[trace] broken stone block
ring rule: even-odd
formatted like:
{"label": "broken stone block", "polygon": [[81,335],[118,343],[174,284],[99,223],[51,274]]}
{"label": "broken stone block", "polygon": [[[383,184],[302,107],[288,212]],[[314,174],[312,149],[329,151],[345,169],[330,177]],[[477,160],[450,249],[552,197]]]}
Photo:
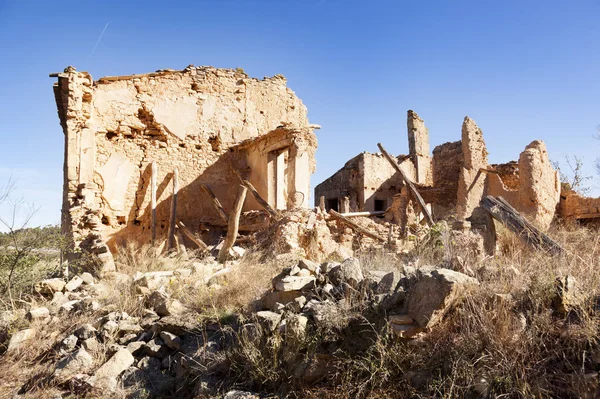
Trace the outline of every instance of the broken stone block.
{"label": "broken stone block", "polygon": [[163,340],[159,338],[156,338],[145,344],[144,353],[149,356],[154,357],[158,359],[162,359],[170,353],[170,347],[166,346]]}
{"label": "broken stone block", "polygon": [[274,312],[268,311],[260,311],[256,313],[257,322],[262,326],[265,331],[271,332],[275,331],[278,327],[282,317],[280,314]]}
{"label": "broken stone block", "polygon": [[297,298],[302,296],[302,291],[276,291],[265,294],[261,299],[262,309],[268,309],[273,311],[278,309],[277,304],[287,305],[293,302]]}
{"label": "broken stone block", "polygon": [[565,314],[572,310],[581,309],[585,303],[585,295],[577,285],[577,282],[573,276],[569,275],[561,278],[557,278],[555,284],[555,295],[553,299],[553,307],[561,314]]}
{"label": "broken stone block", "polygon": [[306,316],[300,315],[291,314],[291,315],[286,316],[286,320],[285,329],[286,340],[291,340],[291,342],[298,342],[302,341],[305,337],[308,323],[308,319]]}
{"label": "broken stone block", "polygon": [[160,337],[168,347],[174,350],[178,350],[181,348],[182,342],[181,338],[180,338],[174,334],[170,333],[166,331],[161,331],[159,335]]}
{"label": "broken stone block", "polygon": [[26,318],[31,322],[44,320],[48,318],[50,315],[48,308],[44,307],[39,307],[41,308],[32,309],[26,314]]}
{"label": "broken stone block", "polygon": [[81,346],[89,352],[93,353],[98,352],[101,348],[101,346],[99,342],[96,338],[92,337],[93,338],[89,338],[82,341]]}
{"label": "broken stone block", "polygon": [[90,285],[94,284],[95,280],[93,276],[89,273],[88,272],[84,272],[80,276],[84,284],[89,285]]}
{"label": "broken stone block", "polygon": [[76,346],[78,341],[77,337],[75,335],[71,335],[67,337],[61,342],[60,348],[62,352],[69,352],[75,349]]}
{"label": "broken stone block", "polygon": [[105,363],[100,367],[88,381],[89,384],[98,389],[104,389],[114,391],[117,386],[117,377],[133,364],[135,360],[132,354],[126,349],[120,349]]}
{"label": "broken stone block", "polygon": [[8,345],[7,352],[14,352],[24,348],[28,343],[30,341],[35,337],[36,333],[36,329],[30,328],[19,331],[12,335]]}
{"label": "broken stone block", "polygon": [[75,375],[79,373],[87,373],[93,367],[94,359],[84,348],[80,348],[60,361],[59,361],[53,374],[54,378],[60,382],[68,381]]}
{"label": "broken stone block", "polygon": [[98,329],[94,328],[91,324],[86,324],[75,330],[74,335],[78,338],[82,340],[85,340],[96,336],[97,330]]}
{"label": "broken stone block", "polygon": [[273,281],[273,286],[276,291],[299,291],[313,288],[316,280],[314,276],[277,276]]}
{"label": "broken stone block", "polygon": [[135,356],[138,356],[145,352],[145,348],[144,350],[146,343],[143,341],[136,341],[128,343],[126,349]]}
{"label": "broken stone block", "polygon": [[52,295],[56,292],[61,292],[64,288],[66,284],[65,281],[59,278],[54,278],[50,279],[42,280],[34,285],[34,290],[40,294],[45,295]]}
{"label": "broken stone block", "polygon": [[348,283],[351,287],[356,289],[363,280],[364,278],[360,264],[359,260],[355,258],[348,258],[339,266],[333,268],[329,271],[328,276],[334,285],[339,286],[343,283]]}
{"label": "broken stone block", "polygon": [[427,328],[431,328],[438,323],[451,306],[464,294],[469,287],[480,284],[477,280],[464,274],[447,269],[422,268],[417,271],[419,275],[416,282],[409,290],[407,294],[407,313],[417,322],[420,327]]}
{"label": "broken stone block", "polygon": [[78,276],[74,276],[64,287],[65,291],[69,291],[69,292],[77,290],[82,284],[83,283],[83,279]]}
{"label": "broken stone block", "polygon": [[309,259],[301,259],[298,264],[299,269],[308,270],[311,274],[315,275],[320,274],[321,269],[321,265],[316,262],[308,260]]}

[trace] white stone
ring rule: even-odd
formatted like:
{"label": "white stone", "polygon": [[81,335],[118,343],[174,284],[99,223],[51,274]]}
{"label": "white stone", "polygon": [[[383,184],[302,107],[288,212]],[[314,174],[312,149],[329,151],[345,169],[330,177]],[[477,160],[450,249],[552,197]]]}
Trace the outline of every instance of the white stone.
{"label": "white stone", "polygon": [[83,279],[79,276],[75,276],[65,285],[64,289],[67,291],[74,291],[78,289],[82,284],[83,283]]}
{"label": "white stone", "polygon": [[120,349],[105,363],[98,369],[90,379],[89,383],[96,388],[101,389],[106,389],[112,391],[116,390],[117,377],[134,363],[135,360],[132,354],[126,349]]}
{"label": "white stone", "polygon": [[44,307],[39,307],[41,308],[32,309],[28,312],[26,316],[29,321],[31,322],[41,320],[48,318],[50,314],[48,308]]}
{"label": "white stone", "polygon": [[24,347],[27,342],[33,339],[36,334],[36,330],[32,328],[19,331],[12,336],[10,340],[8,345],[7,352],[16,351]]}

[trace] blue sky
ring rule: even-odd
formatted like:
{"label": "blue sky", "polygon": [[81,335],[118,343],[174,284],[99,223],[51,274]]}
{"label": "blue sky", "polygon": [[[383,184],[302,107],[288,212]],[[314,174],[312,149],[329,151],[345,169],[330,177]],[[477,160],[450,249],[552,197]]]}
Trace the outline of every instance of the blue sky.
{"label": "blue sky", "polygon": [[[291,87],[308,107],[310,122],[323,125],[318,133],[317,171],[312,180],[313,186],[339,169],[348,159],[364,150],[375,152],[379,141],[396,154],[407,153],[406,110],[413,109],[427,122],[432,146],[459,139],[463,117],[468,114],[483,130],[492,163],[513,160],[533,139],[544,139],[554,160],[575,154],[584,157],[586,174],[594,174],[593,160],[600,155],[600,140],[592,139],[600,120],[600,0],[562,1],[446,1],[239,0],[157,1],[85,1],[62,4],[48,1],[0,0],[0,186],[12,175],[18,187],[18,194],[40,208],[32,224],[59,223],[62,185],[63,139],[53,98],[51,72],[59,72],[68,65],[90,72],[93,77],[147,72],[166,68],[181,69],[190,64],[244,69],[251,76],[259,77],[283,74]],[[600,195],[597,177],[594,194]],[[99,37],[108,22],[108,26],[96,48]]]}

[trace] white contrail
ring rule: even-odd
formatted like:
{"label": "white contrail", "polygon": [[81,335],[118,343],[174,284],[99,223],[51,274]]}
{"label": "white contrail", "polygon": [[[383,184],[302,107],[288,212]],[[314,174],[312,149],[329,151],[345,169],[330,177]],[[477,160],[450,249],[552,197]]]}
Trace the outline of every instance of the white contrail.
{"label": "white contrail", "polygon": [[93,55],[103,36],[109,24],[109,22],[107,22],[98,39],[94,47],[93,48],[92,53],[91,51],[90,56]]}

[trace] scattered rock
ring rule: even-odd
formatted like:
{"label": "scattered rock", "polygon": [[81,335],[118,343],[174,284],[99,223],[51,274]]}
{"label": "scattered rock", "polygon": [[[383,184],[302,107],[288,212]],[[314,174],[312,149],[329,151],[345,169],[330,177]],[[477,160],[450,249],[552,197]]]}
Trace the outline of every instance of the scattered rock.
{"label": "scattered rock", "polygon": [[253,394],[253,393],[245,391],[235,390],[231,390],[226,393],[223,397],[223,399],[259,399],[259,396]]}
{"label": "scattered rock", "polygon": [[293,342],[298,342],[302,341],[305,337],[308,322],[308,318],[306,316],[293,314],[286,317],[285,332],[286,336],[286,340],[290,340]]}
{"label": "scattered rock", "polygon": [[144,353],[149,356],[154,357],[158,359],[162,359],[167,356],[170,351],[169,347],[164,344],[163,340],[159,338],[156,338],[145,344]]}
{"label": "scattered rock", "polygon": [[89,352],[98,352],[101,348],[100,344],[96,338],[91,337],[82,341],[82,347],[86,349]]}
{"label": "scattered rock", "polygon": [[26,318],[31,322],[43,320],[47,319],[50,315],[49,309],[45,307],[42,307],[38,308],[32,309],[26,314]]}
{"label": "scattered rock", "polygon": [[80,348],[67,356],[58,363],[54,372],[54,378],[61,382],[69,380],[75,375],[79,373],[86,373],[91,370],[94,362],[93,358],[84,348]]}
{"label": "scattered rock", "polygon": [[94,284],[95,280],[93,276],[89,273],[87,272],[85,272],[81,274],[80,278],[82,279],[83,283],[87,285],[91,285]]}
{"label": "scattered rock", "polygon": [[407,312],[422,328],[430,328],[440,321],[443,316],[454,303],[465,291],[467,287],[479,284],[477,280],[464,274],[447,269],[421,268],[418,272],[419,276],[417,282],[410,289],[408,293],[407,304]]}
{"label": "scattered rock", "polygon": [[301,291],[276,291],[265,294],[261,299],[261,304],[263,309],[275,310],[278,308],[277,304],[287,305],[293,302],[297,298],[303,295]]}
{"label": "scattered rock", "polygon": [[315,277],[311,276],[277,276],[273,281],[273,286],[276,291],[297,291],[309,289],[313,288],[315,284]]}
{"label": "scattered rock", "polygon": [[132,354],[126,349],[121,349],[114,354],[109,360],[100,367],[88,381],[89,384],[96,388],[114,391],[117,386],[117,377],[132,365],[135,360]]}
{"label": "scattered rock", "polygon": [[343,283],[347,283],[353,288],[357,288],[364,278],[360,264],[359,260],[355,258],[348,258],[339,266],[335,267],[329,271],[328,275],[330,279],[334,285],[339,286]]}
{"label": "scattered rock", "polygon": [[300,269],[307,270],[312,274],[315,275],[320,274],[321,270],[321,265],[315,262],[311,261],[307,259],[303,259],[299,261],[298,266]]}
{"label": "scattered rock", "polygon": [[34,290],[40,294],[45,295],[52,295],[56,292],[59,292],[63,290],[66,284],[65,281],[59,278],[54,278],[50,279],[42,280],[34,285]]}
{"label": "scattered rock", "polygon": [[96,333],[97,333],[97,329],[95,328],[90,324],[86,324],[75,330],[74,335],[78,338],[82,340],[85,340],[90,338],[95,337]]}
{"label": "scattered rock", "polygon": [[168,347],[174,350],[178,350],[181,348],[182,340],[177,336],[173,334],[166,331],[161,331],[160,333],[160,337]]}
{"label": "scattered rock", "polygon": [[12,352],[17,351],[21,349],[26,346],[27,342],[33,339],[36,334],[36,329],[30,328],[19,331],[12,335],[8,345],[7,352]]}
{"label": "scattered rock", "polygon": [[83,283],[83,279],[78,276],[74,276],[64,287],[64,289],[69,292],[77,290],[82,284]]}
{"label": "scattered rock", "polygon": [[280,314],[270,311],[260,311],[256,313],[257,322],[262,326],[265,331],[271,332],[275,331],[278,327],[282,317]]}
{"label": "scattered rock", "polygon": [[127,346],[127,350],[135,356],[138,356],[144,353],[144,349],[146,344],[144,341],[137,341],[133,342],[129,342]]}

